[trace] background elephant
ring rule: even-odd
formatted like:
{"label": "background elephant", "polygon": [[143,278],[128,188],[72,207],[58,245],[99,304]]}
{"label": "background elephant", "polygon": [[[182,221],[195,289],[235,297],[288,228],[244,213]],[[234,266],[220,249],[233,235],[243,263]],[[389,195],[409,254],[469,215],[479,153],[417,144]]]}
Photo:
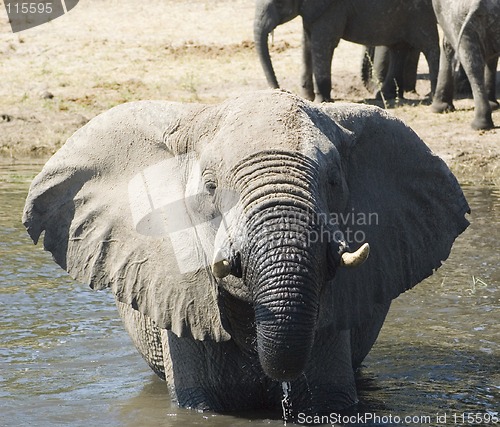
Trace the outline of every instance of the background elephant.
{"label": "background elephant", "polygon": [[[375,93],[377,97],[380,97],[380,88],[387,77],[389,73],[391,50],[385,46],[365,46],[362,59],[361,74],[364,86],[371,92]],[[399,89],[398,96],[403,97],[404,92],[416,92],[417,71],[420,52],[416,49],[401,49],[394,54],[404,55],[404,64],[402,80],[402,85],[397,84]],[[462,66],[458,63],[453,65],[458,66],[458,70],[454,75],[454,92],[456,96],[468,96],[472,95],[470,84],[464,71]],[[486,84],[488,88],[496,86],[495,73],[485,74]],[[491,77],[495,80],[490,81]]]}
{"label": "background elephant", "polygon": [[443,30],[444,36],[440,59],[440,67],[436,92],[432,106],[433,112],[453,111],[453,72],[452,68],[453,60],[457,59],[463,67],[471,85],[475,106],[475,117],[471,124],[474,129],[488,129],[493,127],[492,114],[492,107],[499,107],[496,98],[496,72],[500,47],[500,3],[495,0],[476,0],[469,2],[458,2],[451,0],[433,0],[433,4],[438,21]]}
{"label": "background elephant", "polygon": [[[302,76],[302,84],[305,98],[320,101],[330,101],[331,83],[331,65],[333,53],[341,38],[357,43],[368,45],[384,45],[396,50],[401,46],[414,48],[423,52],[429,64],[430,69],[431,91],[434,91],[439,65],[439,41],[436,20],[432,7],[431,0],[384,0],[375,2],[368,0],[311,1],[297,0],[257,0],[254,29],[256,48],[269,85],[275,89],[279,86],[273,69],[268,47],[268,34],[278,26],[300,15],[303,20],[303,52],[304,70]],[[388,98],[395,97],[394,78],[400,79],[403,73],[403,64],[400,55],[396,55],[392,70],[394,74],[387,77],[382,88],[383,95]]]}
{"label": "background elephant", "polygon": [[390,49],[386,46],[365,46],[362,59],[361,74],[364,86],[371,92],[376,93],[377,98],[380,97],[380,90],[388,75],[394,75],[394,72],[388,71],[393,63],[390,57],[392,52],[393,55],[402,55],[403,67],[403,73],[402,77],[397,84],[397,97],[404,98],[404,92],[416,92],[417,69],[420,53],[417,49],[412,48],[400,49],[396,51]]}
{"label": "background elephant", "polygon": [[[146,361],[167,382],[176,401],[182,406],[223,411],[281,407],[282,382],[289,381],[294,411],[327,411],[348,407],[357,401],[353,369],[361,363],[376,339],[392,299],[430,275],[448,256],[454,239],[467,227],[468,206],[460,187],[446,165],[407,126],[375,107],[347,104],[317,106],[283,91],[266,91],[248,94],[213,106],[152,101],[123,104],[95,118],[80,130],[52,157],[32,183],[22,219],[35,243],[45,230],[44,246],[70,275],[96,289],[111,288],[127,330]],[[367,249],[365,240],[371,244],[371,254],[366,261]]]}

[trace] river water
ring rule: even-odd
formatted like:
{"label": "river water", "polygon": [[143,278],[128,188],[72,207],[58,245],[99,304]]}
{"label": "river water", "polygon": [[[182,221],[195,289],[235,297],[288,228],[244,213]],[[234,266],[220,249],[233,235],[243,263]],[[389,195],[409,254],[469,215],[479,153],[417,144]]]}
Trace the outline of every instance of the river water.
{"label": "river water", "polygon": [[[33,246],[21,223],[21,214],[30,181],[41,168],[42,163],[18,162],[14,165],[0,162],[0,426],[189,426],[281,426],[280,413],[224,415],[180,409],[171,404],[165,384],[152,373],[135,350],[122,326],[109,291],[95,292],[72,281],[41,248]],[[395,301],[378,341],[365,361],[358,380],[361,404],[357,421],[351,416],[349,425],[361,425],[372,418],[381,425],[493,425],[489,421],[498,416],[500,397],[500,192],[497,187],[463,187],[472,210],[470,227],[456,242],[450,258],[437,273]],[[336,419],[319,419],[327,424]]]}

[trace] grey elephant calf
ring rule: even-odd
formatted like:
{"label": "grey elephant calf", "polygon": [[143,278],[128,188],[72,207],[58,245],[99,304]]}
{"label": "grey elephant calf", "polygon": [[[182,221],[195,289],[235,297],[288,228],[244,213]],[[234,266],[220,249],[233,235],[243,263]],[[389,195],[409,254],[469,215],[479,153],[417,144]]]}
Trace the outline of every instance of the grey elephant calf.
{"label": "grey elephant calf", "polygon": [[290,382],[293,410],[322,412],[349,407],[357,402],[354,371],[374,344],[392,300],[428,276],[448,257],[454,239],[469,225],[464,215],[470,210],[457,182],[445,164],[406,125],[376,107],[342,104],[317,106],[283,91],[265,91],[244,95],[215,106],[148,101],[123,104],[93,119],[79,131],[52,157],[32,183],[26,203],[23,221],[35,243],[45,230],[44,247],[71,276],[95,289],[111,288],[126,327],[142,356],[158,375],[165,379],[180,406],[221,411],[281,407],[282,382]]}

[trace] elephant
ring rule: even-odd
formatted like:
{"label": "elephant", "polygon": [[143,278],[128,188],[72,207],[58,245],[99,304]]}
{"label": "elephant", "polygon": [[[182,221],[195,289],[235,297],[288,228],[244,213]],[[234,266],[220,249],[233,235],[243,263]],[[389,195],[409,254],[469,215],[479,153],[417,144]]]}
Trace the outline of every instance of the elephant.
{"label": "elephant", "polygon": [[[439,65],[439,38],[436,19],[432,7],[431,0],[384,0],[380,1],[360,0],[339,0],[335,1],[323,0],[257,0],[256,5],[254,25],[254,34],[256,49],[269,85],[272,89],[279,87],[270,57],[268,45],[268,35],[279,25],[289,21],[300,15],[303,21],[303,71],[301,81],[304,97],[318,102],[331,101],[331,66],[334,51],[341,38],[353,42],[372,46],[385,45],[396,52],[402,48],[414,48],[423,52],[429,64],[432,93],[436,84]],[[382,88],[382,92],[386,98],[395,98],[394,78],[402,79],[403,61],[399,59],[400,55],[395,55],[398,60],[393,64],[392,75],[388,75]]]}
{"label": "elephant", "polygon": [[455,59],[462,65],[471,85],[475,107],[475,115],[471,125],[475,130],[489,129],[494,126],[492,118],[492,108],[498,108],[498,102],[496,98],[496,72],[500,50],[500,3],[495,0],[475,0],[468,2],[458,2],[451,0],[433,0],[433,5],[439,24],[443,31],[443,41],[441,49],[440,64],[435,96],[431,107],[433,112],[440,113],[454,110],[453,99],[453,73],[452,64]]}
{"label": "elephant", "polygon": [[35,244],[44,232],[44,248],[52,253],[54,260],[75,279],[97,290],[111,287],[124,325],[145,361],[167,383],[174,401],[180,406],[202,410],[231,411],[281,408],[283,388],[286,384],[293,410],[321,412],[353,406],[358,402],[354,372],[374,344],[392,300],[433,273],[449,255],[454,240],[468,225],[469,206],[457,181],[448,168],[410,128],[378,107],[353,104],[316,104],[285,91],[271,89],[243,94],[218,104],[209,105],[156,101],[140,101],[119,105],[91,120],[73,135],[47,163],[30,185],[22,220]]}
{"label": "elephant", "polygon": [[402,49],[398,51],[391,50],[386,46],[365,46],[362,59],[361,74],[364,86],[370,91],[376,93],[377,98],[381,97],[380,87],[387,77],[395,74],[388,69],[400,58],[391,60],[391,55],[398,55],[403,56],[403,74],[401,79],[396,78],[397,86],[394,92],[400,98],[404,98],[404,92],[416,92],[417,69],[420,53],[417,49],[410,48]]}
{"label": "elephant", "polygon": [[[390,58],[391,52],[389,48],[385,46],[365,46],[362,59],[361,74],[364,86],[370,91],[376,93],[377,98],[380,98],[380,88],[382,83],[386,79],[391,62]],[[402,82],[397,84],[399,90],[398,97],[403,98],[405,92],[416,92],[417,70],[420,53],[417,49],[403,49],[395,53],[401,55],[405,55]],[[458,96],[468,96],[472,95],[470,85],[462,66],[459,63],[455,65],[459,68],[453,77],[454,93]],[[486,83],[488,88],[496,87],[495,73],[485,74]],[[493,77],[493,81],[489,80]],[[493,90],[493,97],[495,96]]]}

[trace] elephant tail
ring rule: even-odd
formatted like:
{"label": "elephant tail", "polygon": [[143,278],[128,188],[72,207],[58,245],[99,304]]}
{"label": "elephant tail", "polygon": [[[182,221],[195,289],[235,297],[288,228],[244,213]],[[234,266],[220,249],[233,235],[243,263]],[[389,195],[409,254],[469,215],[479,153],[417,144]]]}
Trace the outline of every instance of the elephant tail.
{"label": "elephant tail", "polygon": [[464,33],[465,29],[471,24],[472,26],[471,21],[473,17],[478,11],[480,7],[481,0],[474,0],[471,4],[467,15],[464,20],[462,25],[458,36],[457,41],[455,52],[455,68],[454,72],[457,73],[459,72],[460,64],[459,55],[458,55],[460,43]]}
{"label": "elephant tail", "polygon": [[374,91],[373,78],[373,65],[375,53],[375,47],[371,46],[365,46],[365,48],[362,59],[361,70],[361,75],[364,86],[370,91]]}

